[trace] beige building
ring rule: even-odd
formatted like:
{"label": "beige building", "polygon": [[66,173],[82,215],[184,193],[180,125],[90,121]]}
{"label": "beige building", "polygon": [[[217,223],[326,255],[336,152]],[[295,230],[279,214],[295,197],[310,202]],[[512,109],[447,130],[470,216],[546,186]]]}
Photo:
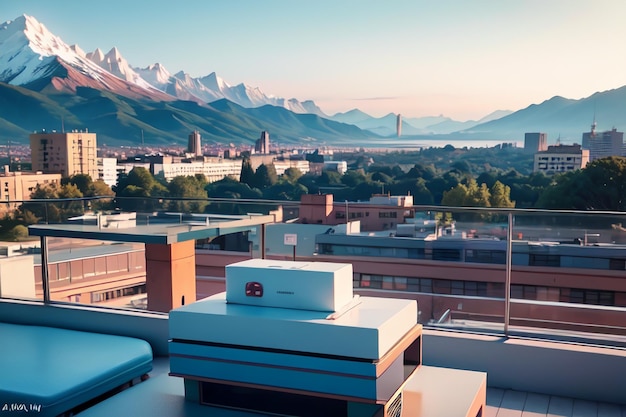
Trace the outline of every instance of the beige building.
{"label": "beige building", "polygon": [[8,166],[5,166],[4,170],[0,175],[0,203],[0,213],[5,213],[10,212],[18,208],[23,200],[29,200],[32,193],[36,188],[38,184],[41,185],[56,183],[60,183],[61,178],[61,174],[46,174],[39,172],[8,172]]}
{"label": "beige building", "polygon": [[79,131],[60,133],[55,132],[51,133],[44,132],[31,134],[30,141],[32,164],[33,171],[41,171],[45,173],[59,173],[64,177],[69,177],[78,174],[88,174],[94,180],[98,179],[97,149],[96,134]]}
{"label": "beige building", "polygon": [[548,175],[581,169],[585,167],[590,160],[589,154],[589,150],[581,148],[580,144],[568,145],[548,146],[548,150],[535,153],[534,160],[534,165],[533,172],[542,172]]}

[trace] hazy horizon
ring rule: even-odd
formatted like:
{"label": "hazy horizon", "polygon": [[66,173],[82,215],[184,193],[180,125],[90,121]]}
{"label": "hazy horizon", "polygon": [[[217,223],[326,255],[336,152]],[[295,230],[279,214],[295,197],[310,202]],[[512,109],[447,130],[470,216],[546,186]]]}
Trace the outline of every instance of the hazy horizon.
{"label": "hazy horizon", "polygon": [[31,15],[70,45],[77,44],[85,51],[118,49],[131,65],[142,68],[159,61],[173,74],[182,70],[197,78],[215,72],[231,85],[243,83],[260,88],[265,94],[301,100],[313,100],[329,115],[357,108],[375,117],[398,112],[405,117],[446,116],[460,121],[477,120],[497,110],[519,110],[557,95],[577,99],[624,85],[625,54],[615,54],[617,41],[626,38],[626,3],[618,1],[481,1],[467,2],[458,0],[433,3],[413,0],[371,1],[321,1],[310,3],[271,0],[264,2],[245,0],[230,2],[186,1],[173,8],[144,0],[64,3],[63,7],[45,0],[3,0],[1,21],[12,20],[23,14]]}

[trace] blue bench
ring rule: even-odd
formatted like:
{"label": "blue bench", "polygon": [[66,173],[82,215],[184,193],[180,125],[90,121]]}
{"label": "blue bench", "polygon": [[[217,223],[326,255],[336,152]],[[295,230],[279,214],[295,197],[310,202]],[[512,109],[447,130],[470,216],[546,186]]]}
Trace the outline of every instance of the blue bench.
{"label": "blue bench", "polygon": [[0,322],[0,414],[13,411],[17,416],[27,411],[39,416],[57,416],[68,412],[138,378],[144,377],[152,368],[153,351],[146,341],[129,337],[102,334],[47,327],[12,324]]}

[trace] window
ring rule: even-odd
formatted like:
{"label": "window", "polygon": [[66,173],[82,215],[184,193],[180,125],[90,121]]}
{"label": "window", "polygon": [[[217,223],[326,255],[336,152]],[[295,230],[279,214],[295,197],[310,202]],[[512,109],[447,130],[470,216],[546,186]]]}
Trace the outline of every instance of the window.
{"label": "window", "polygon": [[609,260],[609,269],[614,270],[622,270],[626,269],[626,260],[622,259],[618,259],[612,258],[610,259]]}
{"label": "window", "polygon": [[560,267],[560,257],[561,256],[557,255],[530,254],[529,259],[529,266],[545,266]]}
{"label": "window", "polygon": [[506,252],[501,250],[475,250],[469,249],[465,251],[465,258],[466,262],[475,263],[483,263],[500,264],[504,264],[506,260]]}
{"label": "window", "polygon": [[440,248],[438,249],[433,249],[432,254],[432,260],[455,261],[461,261],[460,250],[458,249],[450,249]]}

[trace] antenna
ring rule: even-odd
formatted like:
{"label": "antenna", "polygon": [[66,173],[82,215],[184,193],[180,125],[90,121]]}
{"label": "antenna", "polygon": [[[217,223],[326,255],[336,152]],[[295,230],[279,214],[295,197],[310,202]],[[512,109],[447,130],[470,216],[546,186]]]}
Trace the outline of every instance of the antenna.
{"label": "antenna", "polygon": [[65,117],[61,116],[61,133],[65,133],[64,128],[64,118]]}
{"label": "antenna", "polygon": [[141,130],[141,143],[143,147],[144,144],[144,133],[142,128]]}
{"label": "antenna", "polygon": [[596,125],[597,127],[596,118],[596,101],[594,98],[594,109],[593,122],[591,128],[591,137],[595,137],[596,135]]}

